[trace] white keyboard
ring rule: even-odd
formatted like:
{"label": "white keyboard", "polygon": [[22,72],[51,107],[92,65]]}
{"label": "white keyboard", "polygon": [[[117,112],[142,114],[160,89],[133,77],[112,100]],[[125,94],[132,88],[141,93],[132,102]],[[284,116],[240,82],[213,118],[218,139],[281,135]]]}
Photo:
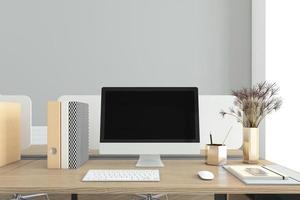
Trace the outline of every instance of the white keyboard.
{"label": "white keyboard", "polygon": [[82,180],[87,182],[91,181],[102,182],[114,182],[121,181],[128,182],[132,181],[139,182],[147,182],[145,181],[155,182],[160,181],[160,179],[159,170],[89,170],[86,174]]}

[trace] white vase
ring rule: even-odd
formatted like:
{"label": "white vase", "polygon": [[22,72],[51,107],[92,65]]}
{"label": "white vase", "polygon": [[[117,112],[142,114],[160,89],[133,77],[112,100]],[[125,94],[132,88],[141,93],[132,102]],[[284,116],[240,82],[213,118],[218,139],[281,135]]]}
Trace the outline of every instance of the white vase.
{"label": "white vase", "polygon": [[243,158],[245,163],[248,163],[253,164],[258,163],[259,159],[259,128],[244,128],[243,131]]}

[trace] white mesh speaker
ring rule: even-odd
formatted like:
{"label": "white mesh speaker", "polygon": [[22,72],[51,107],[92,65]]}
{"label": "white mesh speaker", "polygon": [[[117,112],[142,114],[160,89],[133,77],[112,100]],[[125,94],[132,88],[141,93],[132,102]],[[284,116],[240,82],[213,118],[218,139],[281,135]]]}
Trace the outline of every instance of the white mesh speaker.
{"label": "white mesh speaker", "polygon": [[88,104],[74,101],[67,102],[62,102],[62,114],[61,118],[62,122],[61,124],[62,126],[61,130],[62,130],[61,140],[62,154],[62,168],[76,169],[86,162],[88,159],[88,139],[89,135],[88,116]]}

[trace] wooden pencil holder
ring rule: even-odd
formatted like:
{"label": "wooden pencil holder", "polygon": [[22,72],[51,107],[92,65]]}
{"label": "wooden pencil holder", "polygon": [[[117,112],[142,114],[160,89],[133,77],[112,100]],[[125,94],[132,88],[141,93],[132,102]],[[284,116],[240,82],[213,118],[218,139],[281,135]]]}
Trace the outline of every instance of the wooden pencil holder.
{"label": "wooden pencil holder", "polygon": [[207,158],[206,160],[206,164],[211,165],[223,165],[227,163],[227,147],[226,145],[218,144],[207,144],[206,147],[206,154]]}

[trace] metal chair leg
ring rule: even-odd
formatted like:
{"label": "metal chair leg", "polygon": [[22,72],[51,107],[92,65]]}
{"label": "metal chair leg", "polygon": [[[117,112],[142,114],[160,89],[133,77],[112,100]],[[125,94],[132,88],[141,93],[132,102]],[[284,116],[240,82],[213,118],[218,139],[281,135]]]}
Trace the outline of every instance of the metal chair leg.
{"label": "metal chair leg", "polygon": [[24,195],[23,196],[20,194],[14,194],[12,199],[10,200],[26,200],[38,197],[43,197],[47,200],[50,200],[48,194],[46,193],[40,193],[40,194]]}
{"label": "metal chair leg", "polygon": [[139,197],[140,200],[160,200],[161,197],[166,196],[167,198],[167,194],[136,194],[135,196]]}

